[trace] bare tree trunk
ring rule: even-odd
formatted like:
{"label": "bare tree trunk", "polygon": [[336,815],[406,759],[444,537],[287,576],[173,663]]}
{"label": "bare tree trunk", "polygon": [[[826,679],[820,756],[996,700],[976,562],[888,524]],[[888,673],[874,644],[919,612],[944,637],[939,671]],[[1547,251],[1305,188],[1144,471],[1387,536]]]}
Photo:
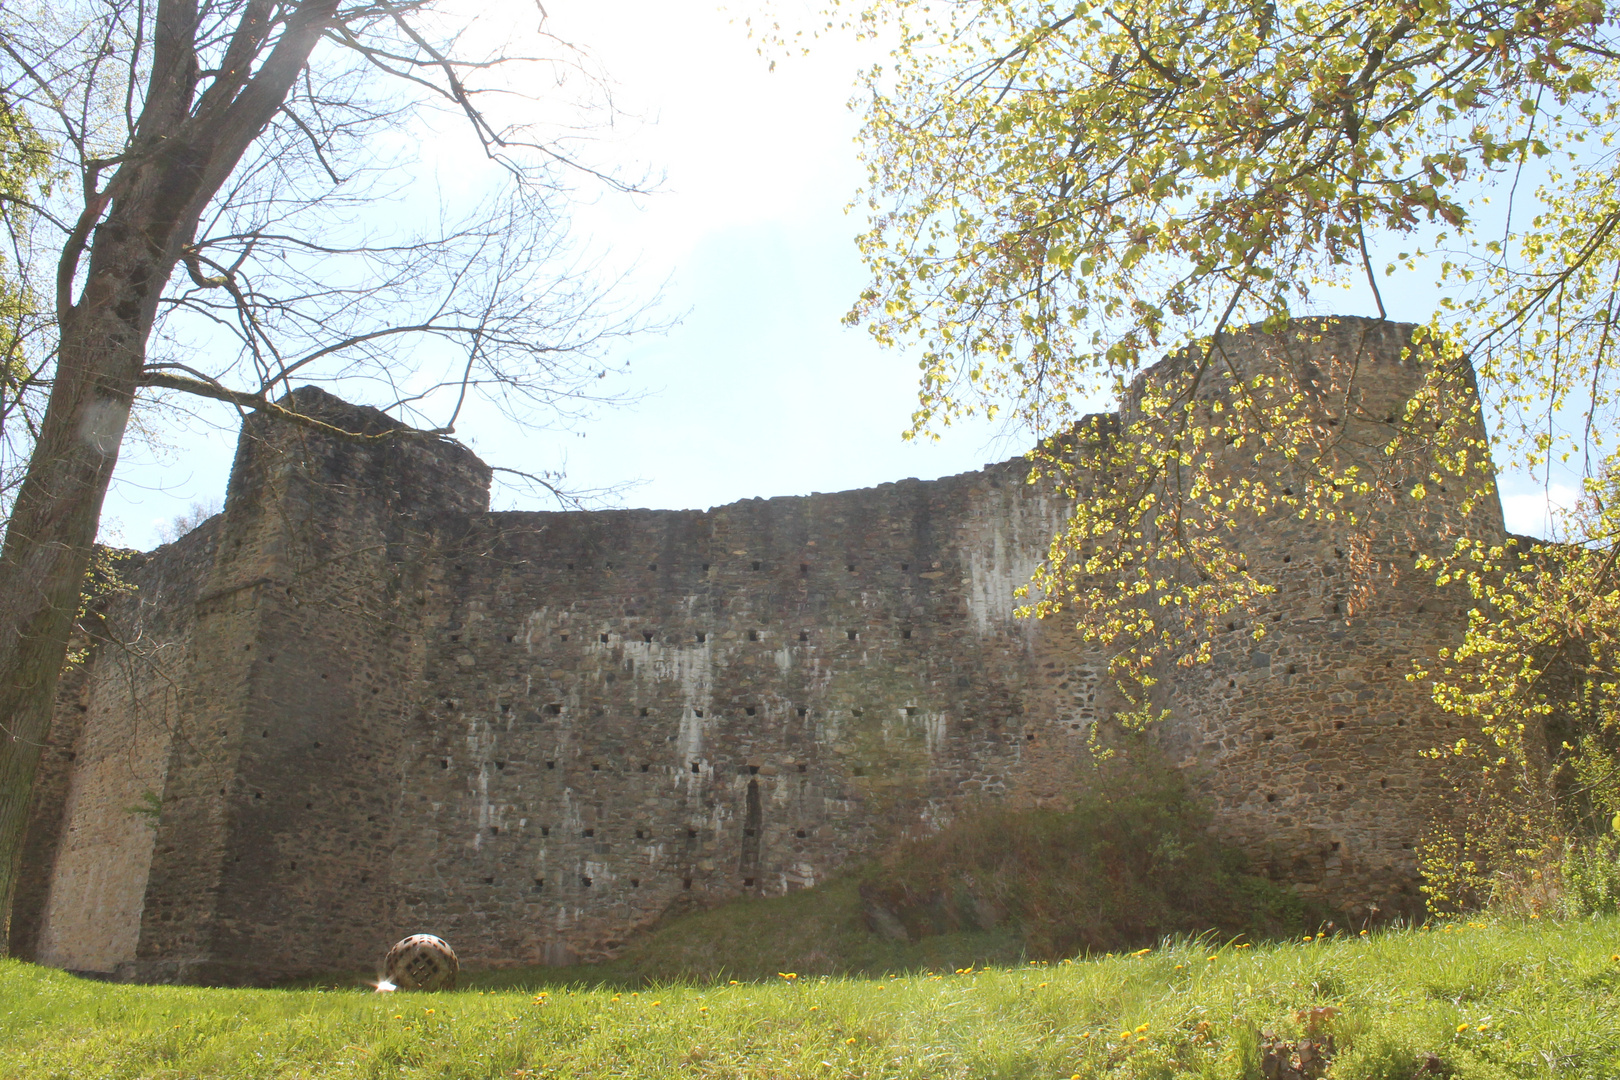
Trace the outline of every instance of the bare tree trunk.
{"label": "bare tree trunk", "polygon": [[0,787],[0,909],[6,920],[0,943],[9,943],[9,918],[36,768],[49,726],[57,683],[106,493],[129,412],[140,363],[140,337],[135,326],[119,326],[107,311],[90,333],[64,334],[58,372],[39,439],[0,553]]}
{"label": "bare tree trunk", "polygon": [[[59,263],[56,302],[61,336],[55,377],[43,425],[0,550],[0,931],[0,956],[9,952],[10,916],[32,787],[105,495],[119,451],[159,300],[207,205],[279,108],[334,13],[337,0],[303,0],[276,26],[271,0],[247,0],[220,68],[199,95],[198,6],[194,0],[159,0],[147,91],[132,146],[104,187],[98,190],[99,167],[84,176],[85,202]],[[72,296],[82,253],[90,256],[77,303]],[[254,71],[252,61],[268,45],[269,52]]]}

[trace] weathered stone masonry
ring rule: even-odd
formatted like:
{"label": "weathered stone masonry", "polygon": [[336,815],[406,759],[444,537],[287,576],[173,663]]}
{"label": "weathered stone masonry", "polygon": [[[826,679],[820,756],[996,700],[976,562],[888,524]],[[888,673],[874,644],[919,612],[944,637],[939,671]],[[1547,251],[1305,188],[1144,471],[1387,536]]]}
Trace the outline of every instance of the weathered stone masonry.
{"label": "weathered stone masonry", "polygon": [[[346,441],[252,417],[243,430],[224,514],[137,562],[134,592],[109,606],[106,638],[64,687],[36,803],[16,924],[22,949],[44,963],[147,980],[245,983],[373,963],[395,938],[420,929],[448,936],[466,964],[557,963],[603,956],[672,907],[804,887],[910,830],[927,829],[979,796],[1060,802],[1071,792],[1090,726],[1112,708],[1101,656],[1084,651],[1072,630],[1014,619],[1014,598],[1066,514],[1064,501],[1025,481],[1022,461],[945,479],[803,498],[756,499],[704,512],[488,513],[489,469],[458,444],[402,435],[389,419],[306,388],[298,403],[375,438]],[[1171,715],[1160,740],[1216,806],[1218,827],[1283,881],[1357,913],[1410,909],[1416,875],[1411,847],[1438,782],[1418,755],[1445,722],[1405,672],[1462,630],[1459,601],[1411,580],[1346,621],[1341,551],[1325,528],[1281,521],[1258,530],[1245,550],[1272,569],[1280,589],[1262,645],[1235,622],[1210,665],[1170,674],[1162,693]],[[1403,329],[1350,321],[1310,349],[1361,349],[1378,409],[1412,391],[1418,374],[1399,359]],[[1500,533],[1495,507],[1463,524]]]}

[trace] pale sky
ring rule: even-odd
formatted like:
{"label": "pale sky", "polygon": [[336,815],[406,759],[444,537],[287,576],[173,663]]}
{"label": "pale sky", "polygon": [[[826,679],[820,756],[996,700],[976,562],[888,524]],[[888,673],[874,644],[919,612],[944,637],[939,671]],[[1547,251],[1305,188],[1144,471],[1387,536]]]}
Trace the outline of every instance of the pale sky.
{"label": "pale sky", "polygon": [[[682,320],[666,334],[623,344],[607,357],[611,366],[630,362],[623,389],[644,394],[639,403],[600,412],[571,431],[521,431],[479,418],[461,426],[459,436],[490,463],[539,472],[565,464],[570,482],[583,489],[633,482],[616,506],[699,509],[745,498],[842,490],[911,477],[930,478],[970,470],[1023,452],[1029,439],[982,425],[951,429],[938,444],[901,441],[917,392],[915,358],[878,347],[839,321],[866,281],[853,241],[863,219],[844,210],[863,178],[854,143],[858,119],[846,108],[857,67],[875,58],[847,43],[827,42],[807,57],[782,56],[772,71],[742,27],[711,0],[547,0],[551,30],[589,48],[615,83],[616,103],[626,116],[604,140],[604,154],[664,174],[657,193],[639,198],[602,196],[575,210],[575,229],[614,267],[636,267],[626,286],[632,299],[663,287],[662,312]],[[105,507],[103,538],[145,550],[159,542],[159,529],[196,502],[221,504],[235,439],[234,420],[222,410],[199,406],[201,421],[172,438],[168,451],[128,445]],[[1505,498],[1514,528],[1540,533],[1546,498],[1526,488]],[[496,508],[551,509],[551,504],[497,492]],[[1364,298],[1351,296],[1345,312],[1359,311]],[[1390,312],[1394,317],[1423,318],[1427,312]]]}
{"label": "pale sky", "polygon": [[[970,470],[1023,452],[1024,438],[997,438],[991,428],[955,429],[934,446],[901,441],[915,400],[915,362],[906,355],[883,350],[839,321],[865,282],[853,241],[861,220],[844,212],[862,177],[853,142],[857,122],[846,106],[859,57],[847,46],[829,47],[807,59],[784,57],[772,72],[743,27],[709,0],[547,0],[551,28],[562,37],[588,45],[615,83],[616,104],[627,116],[606,139],[631,169],[639,162],[664,176],[656,194],[635,199],[603,196],[575,211],[575,227],[616,265],[637,267],[628,295],[650,295],[664,284],[661,311],[682,321],[667,333],[621,345],[609,362],[631,362],[623,388],[646,395],[631,406],[605,410],[572,432],[518,431],[497,423],[464,423],[457,434],[490,463],[536,471],[566,464],[569,481],[586,488],[636,482],[617,505],[697,509],[747,498],[863,487],[911,476],[929,478]],[[199,423],[163,455],[129,445],[107,501],[103,535],[143,550],[158,542],[158,529],[196,502],[222,502],[236,432],[228,416],[203,405],[201,412],[226,428]],[[524,508],[551,509],[548,503],[527,499]],[[498,493],[497,508],[521,505]]]}

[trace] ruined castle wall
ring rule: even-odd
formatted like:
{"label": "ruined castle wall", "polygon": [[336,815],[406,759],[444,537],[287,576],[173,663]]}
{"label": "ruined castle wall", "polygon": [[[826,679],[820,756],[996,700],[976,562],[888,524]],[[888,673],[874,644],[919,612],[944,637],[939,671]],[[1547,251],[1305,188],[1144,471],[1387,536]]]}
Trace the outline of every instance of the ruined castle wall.
{"label": "ruined castle wall", "polygon": [[471,962],[542,962],[602,956],[671,906],[806,887],[888,840],[961,810],[963,800],[1012,793],[1033,757],[1074,754],[1097,704],[1076,690],[1063,723],[1030,707],[1046,686],[1030,667],[1035,627],[1013,618],[1012,591],[1025,581],[1063,515],[1062,504],[1026,486],[1020,464],[930,483],[908,482],[841,494],[744,502],[712,511],[487,515],[446,559],[433,598],[445,610],[423,674],[421,707],[410,726],[393,875],[400,889],[399,927],[440,927]]}
{"label": "ruined castle wall", "polygon": [[433,543],[423,514],[475,512],[487,507],[488,468],[459,446],[399,434],[396,422],[306,388],[297,407],[369,438],[347,441],[257,418],[244,427],[223,521],[220,558],[198,607],[197,645],[182,728],[187,736],[174,752],[137,960],[128,973],[139,978],[226,983],[249,982],[368,962],[390,943],[389,896],[379,873],[393,840],[397,747],[419,632],[422,552]]}
{"label": "ruined castle wall", "polygon": [[[469,965],[599,959],[670,910],[808,886],[904,834],[930,828],[987,797],[1061,806],[1076,793],[1091,727],[1120,705],[1101,657],[1064,623],[1015,619],[1016,598],[1069,508],[1015,462],[951,478],[828,495],[748,501],[704,512],[487,513],[488,469],[461,446],[402,433],[384,416],[304,389],[298,405],[369,437],[348,441],[255,418],[245,426],[224,514],[204,531],[151,557],[142,580],[147,643],[169,649],[182,676],[119,696],[131,676],[102,648],[67,708],[86,707],[60,789],[60,841],[36,871],[50,880],[38,937],[42,960],[149,980],[242,983],[371,964],[397,936],[420,930],[446,934]],[[1364,551],[1386,577],[1454,534],[1500,535],[1494,502],[1465,520],[1440,491],[1417,513],[1378,521],[1374,547],[1357,549],[1336,522],[1262,521],[1240,543],[1251,564],[1278,589],[1254,623],[1234,619],[1207,666],[1166,666],[1154,705],[1170,710],[1156,737],[1213,803],[1216,827],[1280,880],[1361,915],[1409,907],[1416,873],[1410,849],[1435,790],[1421,750],[1445,727],[1410,665],[1461,634],[1464,604],[1409,576],[1364,603],[1347,590],[1349,551]],[[1365,390],[1341,419],[1348,453],[1388,442],[1379,429],[1418,379],[1397,361],[1402,337],[1356,324]],[[1350,341],[1329,334],[1299,360],[1326,363]],[[128,807],[161,788],[157,827]],[[1232,345],[1240,366],[1260,356],[1253,338]],[[73,714],[52,735],[64,739],[82,719]]]}
{"label": "ruined castle wall", "polygon": [[[1427,498],[1378,508],[1360,536],[1347,520],[1323,521],[1279,514],[1251,525],[1238,544],[1253,571],[1276,590],[1253,617],[1235,616],[1213,642],[1211,663],[1167,670],[1161,704],[1171,712],[1161,737],[1215,809],[1218,829],[1276,878],[1360,917],[1421,913],[1415,841],[1443,792],[1441,777],[1419,753],[1456,738],[1455,720],[1437,708],[1415,670],[1433,667],[1439,648],[1459,641],[1473,602],[1463,588],[1440,589],[1412,564],[1419,553],[1447,550],[1460,535],[1498,543],[1503,537],[1501,507],[1491,488],[1465,513],[1458,484],[1431,477],[1425,461],[1389,463],[1382,455],[1424,375],[1417,361],[1401,355],[1411,328],[1368,320],[1342,320],[1309,344],[1252,335],[1227,344],[1246,372],[1261,369],[1261,347],[1328,387],[1325,419],[1337,436],[1332,451],[1341,467],[1352,463],[1402,489],[1425,482]],[[1374,577],[1370,595],[1352,588],[1351,561],[1367,558]],[[1269,475],[1279,485],[1291,482],[1280,460]]]}
{"label": "ruined castle wall", "polygon": [[[135,591],[111,599],[83,665],[66,676],[52,733],[54,756],[67,765],[54,815],[58,830],[49,849],[28,853],[24,880],[40,891],[36,929],[24,945],[37,961],[69,969],[107,972],[134,958],[155,834],[154,805],[164,789],[167,760],[178,717],[178,689],[185,679],[195,600],[216,553],[217,517],[174,543],[143,557],[120,574]],[[71,732],[71,739],[58,748],[54,742]],[[30,829],[30,841],[47,834]],[[37,791],[51,791],[49,778]]]}

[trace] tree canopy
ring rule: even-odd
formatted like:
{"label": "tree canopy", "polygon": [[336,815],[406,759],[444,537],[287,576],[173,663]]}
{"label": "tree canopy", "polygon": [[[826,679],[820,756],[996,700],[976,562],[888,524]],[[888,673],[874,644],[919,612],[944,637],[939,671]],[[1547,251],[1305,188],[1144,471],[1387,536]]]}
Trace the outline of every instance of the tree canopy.
{"label": "tree canopy", "polygon": [[[324,382],[430,429],[422,438],[446,437],[479,396],[516,421],[546,422],[602,397],[600,345],[639,326],[638,306],[604,302],[601,282],[570,245],[564,211],[573,181],[634,187],[593,168],[581,155],[591,107],[608,105],[585,55],[547,32],[541,4],[498,6],[417,0],[346,4],[333,0],[105,0],[57,3],[23,0],[0,11],[0,96],[13,137],[0,130],[1,181],[11,184],[12,142],[31,131],[45,149],[48,185],[35,193],[4,189],[6,213],[27,210],[39,231],[31,258],[9,252],[44,317],[21,346],[45,405],[16,454],[26,458],[0,548],[0,931],[4,925],[32,782],[105,496],[138,395],[191,394],[298,423],[331,426],[282,403],[295,383]],[[414,169],[416,146],[451,129],[464,136],[444,170]],[[543,465],[530,479],[548,485]]]}
{"label": "tree canopy", "polygon": [[41,319],[41,305],[27,273],[32,259],[35,216],[30,208],[40,197],[48,177],[49,149],[23,116],[0,95],[0,224],[6,249],[0,252],[0,513],[4,510],[21,478],[43,406],[43,388],[40,384],[41,365],[26,345],[38,330]]}
{"label": "tree canopy", "polygon": [[[1269,592],[1225,538],[1231,525],[1278,513],[1338,523],[1348,535],[1365,535],[1380,506],[1417,501],[1447,481],[1486,497],[1504,467],[1580,487],[1579,502],[1558,520],[1558,546],[1458,544],[1454,557],[1423,569],[1472,588],[1477,606],[1467,641],[1426,672],[1442,705],[1480,720],[1490,738],[1445,749],[1506,775],[1522,801],[1555,781],[1607,815],[1619,809],[1613,651],[1620,532],[1614,433],[1620,260],[1620,174],[1613,145],[1620,113],[1620,35],[1601,0],[1439,3],[1432,0],[1204,0],[1187,6],[1091,0],[1059,4],[1022,0],[873,0],[844,6],[834,18],[894,48],[862,81],[869,226],[860,241],[872,281],[848,317],[884,342],[919,349],[922,381],[912,435],[933,435],[967,412],[1008,415],[1048,439],[1034,466],[1083,497],[1035,579],[1034,614],[1072,618],[1084,634],[1113,648],[1117,674],[1140,685],[1168,655],[1192,662],[1215,625]],[[1275,331],[1292,316],[1335,311],[1349,282],[1363,287],[1370,316],[1387,317],[1390,274],[1426,274],[1441,296],[1412,343],[1427,359],[1428,383],[1393,423],[1381,455],[1347,460],[1287,375],[1244,380],[1222,366],[1217,334],[1257,323]],[[1532,742],[1558,704],[1546,671],[1555,656],[1571,670],[1585,708],[1566,751],[1550,777]],[[1077,470],[1072,425],[1109,395],[1130,399],[1124,437],[1083,439]],[[1279,463],[1294,482],[1232,484],[1212,465],[1228,447]],[[1186,350],[1186,377],[1155,387],[1131,381],[1161,356]],[[1471,401],[1475,377],[1494,448],[1482,446]],[[1528,813],[1505,845],[1523,850]],[[1114,591],[1093,587],[1105,575],[1130,584]]]}

